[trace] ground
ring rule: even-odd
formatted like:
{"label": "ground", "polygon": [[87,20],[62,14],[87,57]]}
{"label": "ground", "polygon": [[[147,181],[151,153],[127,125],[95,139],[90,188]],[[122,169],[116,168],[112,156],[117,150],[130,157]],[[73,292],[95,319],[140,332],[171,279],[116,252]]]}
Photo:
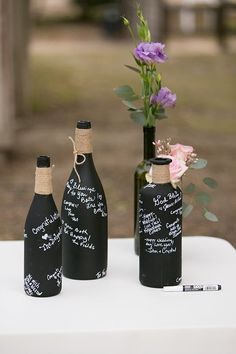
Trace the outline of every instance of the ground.
{"label": "ground", "polygon": [[[35,159],[37,155],[46,154],[51,155],[55,168],[53,174],[55,200],[59,209],[65,184],[72,167],[73,161],[72,146],[67,136],[73,136],[76,121],[80,119],[92,120],[94,135],[94,160],[106,193],[109,211],[109,237],[125,237],[133,235],[133,175],[135,167],[142,158],[142,128],[130,120],[128,113],[113,92],[114,87],[124,84],[131,84],[139,91],[139,83],[136,74],[125,68],[123,64],[132,64],[132,43],[119,39],[115,41],[105,38],[98,28],[72,26],[67,28],[43,28],[32,31],[30,50],[30,114],[26,117],[18,120],[14,152],[1,171],[1,200],[0,211],[2,218],[0,229],[0,239],[22,239],[25,218],[30,205],[33,194]],[[227,52],[220,49],[214,39],[183,39],[167,41],[168,62],[160,66],[165,85],[171,88],[177,95],[178,99],[176,108],[168,111],[168,119],[158,122],[156,132],[158,138],[172,137],[172,141],[194,146],[199,156],[209,160],[206,170],[191,172],[184,178],[183,183],[191,181],[199,182],[202,176],[211,176],[218,180],[218,188],[213,194],[210,210],[218,215],[219,223],[213,223],[206,221],[197,210],[184,220],[184,235],[211,235],[229,240],[232,244],[236,246],[236,227],[234,221],[236,206],[235,196],[236,188],[235,179],[236,173],[235,156],[236,152],[235,135],[236,131],[235,112],[235,96],[236,56],[233,49]]]}

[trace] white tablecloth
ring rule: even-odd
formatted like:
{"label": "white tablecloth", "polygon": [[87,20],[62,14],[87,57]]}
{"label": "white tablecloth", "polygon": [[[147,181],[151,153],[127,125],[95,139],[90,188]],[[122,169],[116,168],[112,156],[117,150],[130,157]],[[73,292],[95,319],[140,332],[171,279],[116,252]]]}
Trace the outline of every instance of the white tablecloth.
{"label": "white tablecloth", "polygon": [[142,286],[138,280],[138,258],[133,251],[133,239],[109,239],[109,262],[108,275],[102,279],[90,281],[78,281],[63,278],[63,290],[60,295],[49,298],[33,298],[25,295],[23,289],[23,241],[0,241],[0,354],[209,354],[236,354],[236,250],[227,242],[221,239],[206,237],[184,237],[183,242],[183,284],[203,284],[214,283],[222,285],[222,291],[185,293],[167,293],[160,289],[155,289]]}

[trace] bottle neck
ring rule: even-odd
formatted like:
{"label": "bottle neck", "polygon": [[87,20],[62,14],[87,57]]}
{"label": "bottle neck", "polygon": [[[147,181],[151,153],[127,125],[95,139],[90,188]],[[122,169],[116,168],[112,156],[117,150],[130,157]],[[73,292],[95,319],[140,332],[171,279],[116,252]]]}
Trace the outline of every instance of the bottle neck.
{"label": "bottle neck", "polygon": [[80,129],[76,128],[75,133],[75,147],[78,154],[88,154],[92,153],[93,149],[92,148],[92,129]]}
{"label": "bottle neck", "polygon": [[52,194],[53,191],[52,186],[52,168],[50,167],[41,167],[43,168],[36,167],[35,178],[35,193],[38,194],[44,195],[48,195]]}
{"label": "bottle neck", "polygon": [[155,157],[155,146],[153,143],[155,140],[155,127],[143,127],[144,146],[144,160],[148,160],[151,158]]}
{"label": "bottle neck", "polygon": [[170,176],[169,165],[152,165],[152,182],[158,184],[162,184],[169,183],[170,181]]}

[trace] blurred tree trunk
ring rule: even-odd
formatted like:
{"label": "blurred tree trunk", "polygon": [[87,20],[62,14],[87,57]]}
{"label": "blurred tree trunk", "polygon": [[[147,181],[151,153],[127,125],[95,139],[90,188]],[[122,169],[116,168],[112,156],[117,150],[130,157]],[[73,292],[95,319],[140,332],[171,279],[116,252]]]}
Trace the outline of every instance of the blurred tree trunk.
{"label": "blurred tree trunk", "polygon": [[11,150],[14,137],[15,119],[17,115],[21,115],[26,112],[27,102],[27,88],[28,64],[27,55],[28,33],[28,22],[29,0],[0,0],[0,149],[3,151]]}
{"label": "blurred tree trunk", "polygon": [[17,117],[24,116],[28,111],[29,106],[28,101],[29,94],[28,65],[28,54],[29,32],[30,23],[29,18],[29,10],[30,0],[16,0],[18,1],[13,1],[14,5],[13,13],[14,19],[14,64],[15,86],[15,103],[16,115]]}
{"label": "blurred tree trunk", "polygon": [[137,20],[136,13],[137,8],[136,3],[140,4],[142,10],[145,18],[147,19],[152,36],[152,41],[161,41],[162,37],[163,20],[162,11],[161,0],[147,0],[131,1],[121,0],[122,14],[130,20],[132,26],[135,28]]}
{"label": "blurred tree trunk", "polygon": [[14,22],[13,15],[13,4],[14,0],[0,0],[0,146],[1,150],[9,150],[13,142],[13,132],[15,113],[15,104],[14,89],[15,85],[14,74],[14,43],[13,26]]}

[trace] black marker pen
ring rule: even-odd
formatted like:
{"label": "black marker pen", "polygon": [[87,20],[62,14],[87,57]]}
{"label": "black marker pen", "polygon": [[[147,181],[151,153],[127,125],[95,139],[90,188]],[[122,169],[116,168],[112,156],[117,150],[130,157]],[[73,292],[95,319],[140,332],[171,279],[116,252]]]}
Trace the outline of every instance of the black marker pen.
{"label": "black marker pen", "polygon": [[221,290],[221,285],[214,284],[212,285],[187,285],[171,286],[167,286],[162,289],[167,292],[182,292],[201,291],[216,291]]}

